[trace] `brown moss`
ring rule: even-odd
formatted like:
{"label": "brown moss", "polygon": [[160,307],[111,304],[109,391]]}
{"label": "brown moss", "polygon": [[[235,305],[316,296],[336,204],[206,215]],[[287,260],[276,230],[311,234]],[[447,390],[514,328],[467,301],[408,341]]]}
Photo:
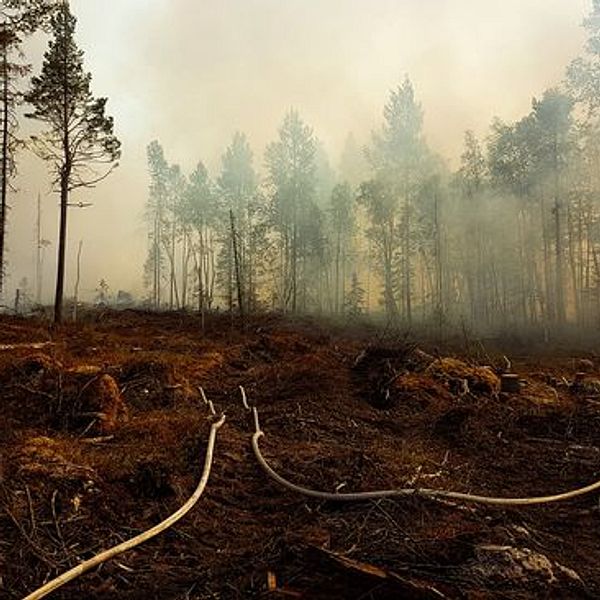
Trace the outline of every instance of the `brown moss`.
{"label": "brown moss", "polygon": [[81,409],[82,413],[95,413],[98,422],[97,431],[103,434],[114,432],[121,424],[128,421],[129,415],[127,407],[121,395],[118,384],[112,376],[105,374],[93,379],[93,383],[87,387],[83,395]]}
{"label": "brown moss", "polygon": [[473,366],[468,364],[461,360],[454,358],[443,358],[434,362],[428,367],[426,372],[435,378],[444,382],[455,391],[461,389],[460,380],[465,380],[468,386],[468,391],[475,393],[498,393],[500,389],[500,380],[490,367],[482,366]]}
{"label": "brown moss", "polygon": [[12,460],[18,475],[28,478],[39,478],[57,480],[94,480],[97,476],[90,466],[80,463],[80,459],[72,443],[68,440],[57,439],[44,436],[36,436],[26,440],[14,450]]}

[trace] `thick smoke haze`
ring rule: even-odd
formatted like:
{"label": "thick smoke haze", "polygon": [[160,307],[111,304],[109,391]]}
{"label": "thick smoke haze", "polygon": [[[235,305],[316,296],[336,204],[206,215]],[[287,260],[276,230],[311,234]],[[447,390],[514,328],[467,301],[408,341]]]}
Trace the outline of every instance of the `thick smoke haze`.
{"label": "thick smoke haze", "polygon": [[[108,112],[114,116],[117,133],[124,145],[120,169],[96,189],[75,194],[73,200],[93,201],[93,207],[70,211],[66,296],[72,296],[77,242],[83,240],[81,296],[90,299],[101,277],[107,280],[112,290],[125,289],[140,295],[142,291],[142,267],[146,252],[146,235],[141,216],[147,196],[146,145],[155,138],[161,142],[170,161],[179,163],[187,173],[202,159],[213,173],[218,169],[220,156],[236,130],[245,131],[254,149],[256,166],[262,169],[264,146],[273,139],[286,110],[295,106],[323,143],[334,166],[349,131],[364,145],[372,130],[379,126],[388,91],[409,74],[425,113],[425,127],[428,143],[454,166],[467,128],[484,137],[494,115],[510,122],[528,113],[532,97],[561,81],[567,63],[581,51],[585,35],[580,23],[591,8],[591,0],[507,0],[498,3],[469,0],[127,0],[111,3],[96,0],[72,0],[72,8],[78,19],[77,41],[85,53],[85,67],[92,72],[94,94],[109,97]],[[12,196],[9,229],[9,281],[7,302],[22,277],[34,280],[36,197],[42,194],[44,236],[53,242],[47,253],[43,299],[50,301],[54,286],[58,196],[51,194],[44,163],[25,153],[19,159],[18,193]],[[38,35],[28,50],[37,72],[47,40]],[[33,131],[32,124],[24,123],[22,133]]]}

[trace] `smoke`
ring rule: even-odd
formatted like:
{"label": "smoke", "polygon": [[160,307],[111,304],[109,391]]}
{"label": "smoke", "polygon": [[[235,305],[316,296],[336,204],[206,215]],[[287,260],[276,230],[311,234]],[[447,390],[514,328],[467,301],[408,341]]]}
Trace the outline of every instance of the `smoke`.
{"label": "smoke", "polygon": [[[454,165],[459,154],[465,128],[484,136],[494,115],[510,121],[528,112],[532,96],[541,95],[545,88],[560,83],[567,63],[582,50],[584,33],[580,25],[589,8],[587,0],[506,0],[500,4],[470,0],[243,0],[125,0],[109,4],[92,0],[72,0],[72,8],[78,18],[78,40],[94,78],[94,93],[109,97],[108,111],[115,117],[117,131],[123,143],[123,159],[117,172],[95,190],[83,191],[73,199],[93,202],[93,208],[71,209],[66,296],[72,293],[77,242],[84,239],[81,291],[90,299],[101,277],[106,279],[114,292],[123,288],[139,294],[142,288],[142,269],[146,248],[146,235],[141,219],[147,188],[145,147],[153,138],[161,141],[170,159],[188,172],[201,158],[215,174],[221,153],[237,129],[246,132],[254,148],[256,165],[262,167],[264,146],[274,137],[286,109],[296,107],[324,144],[334,165],[349,130],[364,144],[371,130],[378,127],[389,89],[409,73],[425,112],[427,142]],[[35,206],[38,191],[44,196],[44,237],[56,240],[58,197],[50,195],[44,164],[28,154],[20,158],[19,192],[13,196],[9,227],[9,289],[16,287],[24,275],[33,282]],[[50,300],[53,288],[55,244],[46,254],[45,299]],[[45,42],[41,35],[26,50],[38,70]],[[22,132],[30,132],[33,126],[26,123]]]}

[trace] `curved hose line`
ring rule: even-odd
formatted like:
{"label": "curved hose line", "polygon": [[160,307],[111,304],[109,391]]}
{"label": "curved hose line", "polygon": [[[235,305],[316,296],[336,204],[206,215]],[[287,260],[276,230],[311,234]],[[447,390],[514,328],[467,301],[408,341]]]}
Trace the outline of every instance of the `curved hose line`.
{"label": "curved hose line", "polygon": [[511,498],[493,497],[433,489],[423,488],[405,488],[367,492],[343,493],[324,492],[311,489],[292,483],[277,473],[267,462],[260,451],[259,441],[264,435],[258,424],[258,412],[254,407],[255,431],[252,438],[252,447],[256,458],[267,475],[279,484],[289,490],[299,494],[323,500],[342,502],[353,502],[405,496],[416,496],[434,499],[447,499],[471,503],[510,506],[520,506],[551,503],[571,499],[591,492],[600,489],[600,480],[585,487],[554,495],[528,498]]}
{"label": "curved hose line", "polygon": [[212,464],[217,432],[226,420],[223,414],[220,419],[212,424],[208,440],[203,472],[199,483],[195,491],[183,506],[165,520],[146,531],[122,543],[107,550],[76,566],[28,595],[24,600],[37,600],[43,598],[53,591],[83,574],[93,568],[124,552],[137,546],[156,536],[172,526],[190,511],[198,501],[204,490],[208,481]]}
{"label": "curved hose line", "polygon": [[203,387],[199,386],[198,389],[200,391],[204,404],[208,407],[210,411],[213,416],[216,416],[216,411],[214,407],[214,405],[212,401],[207,399],[206,395],[204,391]]}
{"label": "curved hose line", "polygon": [[242,403],[243,405],[246,410],[250,411],[251,409],[247,401],[247,396],[244,387],[240,385],[239,387],[240,393],[241,391]]}

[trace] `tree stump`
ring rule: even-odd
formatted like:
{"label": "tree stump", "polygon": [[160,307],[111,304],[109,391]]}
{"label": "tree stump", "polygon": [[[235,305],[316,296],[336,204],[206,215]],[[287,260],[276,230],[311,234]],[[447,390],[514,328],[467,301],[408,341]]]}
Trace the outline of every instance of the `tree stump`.
{"label": "tree stump", "polygon": [[511,393],[516,394],[520,392],[521,388],[521,383],[518,375],[514,374],[501,374],[501,393]]}

